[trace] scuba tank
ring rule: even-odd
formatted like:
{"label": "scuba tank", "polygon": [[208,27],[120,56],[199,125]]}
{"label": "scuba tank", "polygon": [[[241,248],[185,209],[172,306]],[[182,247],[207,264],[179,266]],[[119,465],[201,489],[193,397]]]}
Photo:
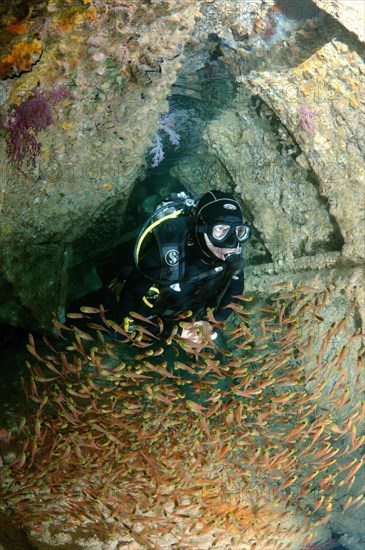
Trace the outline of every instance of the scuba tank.
{"label": "scuba tank", "polygon": [[[155,211],[147,220],[143,226],[137,239],[134,251],[134,260],[137,268],[143,276],[160,285],[171,285],[182,280],[185,273],[185,253],[189,235],[193,225],[196,205],[200,197],[192,198],[184,192],[169,194],[164,201],[158,205]],[[143,259],[147,256],[149,251],[157,242],[160,258],[160,265],[151,267],[144,264]]]}
{"label": "scuba tank", "polygon": [[[135,244],[134,251],[134,263],[139,272],[153,283],[143,301],[148,307],[152,307],[160,293],[159,289],[179,282],[183,279],[185,272],[185,253],[190,233],[194,220],[197,201],[202,195],[192,198],[184,192],[169,194],[158,206],[142,227]],[[110,282],[109,288],[116,296],[118,302],[127,274],[121,280],[119,275]],[[157,266],[146,265],[151,249],[157,247],[159,254],[159,261]]]}

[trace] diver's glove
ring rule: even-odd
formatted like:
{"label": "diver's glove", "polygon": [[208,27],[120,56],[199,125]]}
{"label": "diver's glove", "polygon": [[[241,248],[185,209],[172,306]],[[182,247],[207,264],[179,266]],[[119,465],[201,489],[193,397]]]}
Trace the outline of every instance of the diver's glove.
{"label": "diver's glove", "polygon": [[181,329],[179,334],[180,338],[188,340],[192,343],[200,344],[206,339],[213,339],[212,334],[213,327],[208,321],[204,320],[189,322],[182,322],[179,324]]}

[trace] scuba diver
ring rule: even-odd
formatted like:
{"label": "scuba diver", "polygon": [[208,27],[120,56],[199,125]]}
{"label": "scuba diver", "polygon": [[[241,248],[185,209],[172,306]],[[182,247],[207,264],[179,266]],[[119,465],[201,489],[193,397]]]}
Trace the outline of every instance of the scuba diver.
{"label": "scuba diver", "polygon": [[[250,225],[243,223],[241,207],[233,195],[214,189],[192,200],[184,192],[170,195],[147,221],[138,237],[135,248],[135,268],[125,281],[118,297],[118,317],[123,319],[121,326],[126,333],[133,333],[136,324],[131,312],[136,312],[147,320],[160,320],[157,335],[165,339],[174,331],[181,338],[200,344],[203,338],[215,338],[217,334],[208,319],[210,309],[218,323],[224,323],[232,311],[228,304],[239,302],[234,296],[242,294],[244,285],[243,263],[241,256],[241,245],[250,237]],[[148,323],[148,330],[153,331],[152,325]]]}

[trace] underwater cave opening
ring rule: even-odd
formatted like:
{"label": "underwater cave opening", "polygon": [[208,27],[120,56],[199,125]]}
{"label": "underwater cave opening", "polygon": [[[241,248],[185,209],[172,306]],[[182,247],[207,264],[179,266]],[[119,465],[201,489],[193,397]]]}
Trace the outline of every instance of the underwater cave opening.
{"label": "underwater cave opening", "polygon": [[[102,247],[99,252],[85,263],[94,267],[103,286],[94,292],[85,292],[75,298],[70,290],[67,306],[68,312],[83,305],[97,305],[107,299],[107,286],[119,273],[122,278],[134,265],[134,245],[140,229],[159,203],[171,193],[183,191],[189,193],[184,184],[185,176],[195,172],[193,177],[211,181],[209,188],[219,186],[219,175],[215,174],[213,168],[207,170],[208,149],[203,137],[203,133],[211,121],[220,115],[225,107],[233,101],[237,90],[237,85],[215,51],[198,71],[179,76],[173,87],[169,102],[169,110],[161,115],[155,138],[145,158],[146,165],[144,179],[137,179],[130,195],[125,209],[123,223],[109,246]],[[80,249],[84,247],[84,243],[80,239]]]}

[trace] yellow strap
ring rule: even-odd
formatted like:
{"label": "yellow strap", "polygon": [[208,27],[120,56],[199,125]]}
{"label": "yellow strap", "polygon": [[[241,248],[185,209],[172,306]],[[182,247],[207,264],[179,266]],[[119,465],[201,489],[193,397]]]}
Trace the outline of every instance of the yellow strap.
{"label": "yellow strap", "polygon": [[[148,307],[152,308],[154,304],[150,302],[146,296],[143,296],[142,300]],[[159,288],[151,286],[153,287],[150,287],[149,291],[153,291],[157,293],[158,294],[160,294]]]}
{"label": "yellow strap", "polygon": [[136,260],[138,261],[140,249],[143,241],[147,234],[151,231],[157,226],[161,223],[168,219],[172,219],[175,218],[180,215],[183,211],[183,209],[180,209],[152,223],[142,234],[137,244],[136,249]]}
{"label": "yellow strap", "polygon": [[134,322],[132,321],[134,320],[129,317],[125,317],[123,321],[123,328],[125,331],[126,332],[132,332],[130,325]]}

